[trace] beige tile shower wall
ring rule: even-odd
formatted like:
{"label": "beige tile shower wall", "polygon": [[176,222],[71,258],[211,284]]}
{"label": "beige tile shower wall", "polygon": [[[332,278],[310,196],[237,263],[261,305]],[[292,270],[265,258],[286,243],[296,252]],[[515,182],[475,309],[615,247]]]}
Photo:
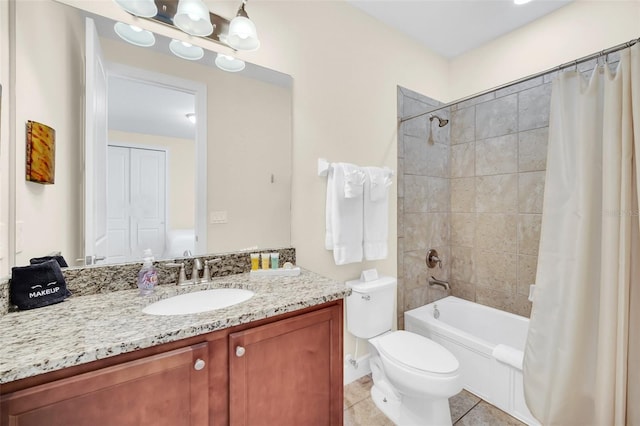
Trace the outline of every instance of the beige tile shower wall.
{"label": "beige tile shower wall", "polygon": [[527,299],[529,286],[534,282],[540,229],[545,172],[551,84],[541,77],[512,87],[500,90],[451,107],[451,230],[451,287],[454,295],[521,315],[529,316],[531,305]]}
{"label": "beige tile shower wall", "polygon": [[[449,125],[441,129],[434,126],[430,137],[428,115],[405,122],[399,134],[398,227],[398,269],[399,273],[398,324],[402,325],[402,312],[446,296],[437,289],[429,289],[426,283],[431,274],[450,281],[453,295],[524,316],[530,316],[531,305],[528,299],[529,285],[535,282],[544,192],[551,85],[556,72],[453,105],[449,114],[441,109],[436,114],[450,117]],[[438,102],[402,88],[398,91],[398,112],[403,117],[431,109]],[[427,270],[424,260],[427,249],[437,248],[444,260],[443,269]],[[596,60],[577,65],[585,80],[590,78]],[[619,54],[609,54],[609,67],[616,70]]]}
{"label": "beige tile shower wall", "polygon": [[[404,311],[423,305],[444,296],[445,292],[427,287],[427,281],[430,275],[446,280],[449,278],[450,256],[450,203],[451,199],[449,125],[441,128],[426,115],[405,122],[401,126],[399,134],[398,157],[398,291],[398,327],[403,329],[403,317]],[[398,115],[404,117],[430,110],[440,103],[404,88],[398,88]],[[436,248],[443,260],[443,268],[427,269],[425,262],[425,254],[429,248]],[[437,115],[444,119],[449,119],[448,109],[438,111]]]}

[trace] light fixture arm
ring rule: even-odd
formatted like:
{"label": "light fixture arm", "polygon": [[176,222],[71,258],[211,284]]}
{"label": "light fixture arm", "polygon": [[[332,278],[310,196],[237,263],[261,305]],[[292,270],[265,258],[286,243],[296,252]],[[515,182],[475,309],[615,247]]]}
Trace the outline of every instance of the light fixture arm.
{"label": "light fixture arm", "polygon": [[243,0],[241,4],[238,9],[236,16],[241,16],[247,18],[249,18],[248,14],[246,13],[245,6],[247,2],[247,0]]}

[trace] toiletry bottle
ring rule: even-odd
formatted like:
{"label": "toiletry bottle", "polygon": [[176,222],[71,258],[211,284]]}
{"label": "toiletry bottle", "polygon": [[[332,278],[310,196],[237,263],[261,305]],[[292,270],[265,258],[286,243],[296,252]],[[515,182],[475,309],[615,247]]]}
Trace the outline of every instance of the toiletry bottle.
{"label": "toiletry bottle", "polygon": [[251,262],[251,270],[258,270],[260,265],[260,254],[256,253],[252,253],[250,254]]}
{"label": "toiletry bottle", "polygon": [[271,264],[271,269],[278,269],[279,267],[279,254],[278,252],[274,252],[270,254]]}
{"label": "toiletry bottle", "polygon": [[145,249],[143,256],[143,265],[141,269],[138,274],[138,286],[141,295],[147,295],[152,293],[158,281],[157,273],[156,269],[153,265],[153,261],[154,259],[152,254],[151,249]]}
{"label": "toiletry bottle", "polygon": [[269,269],[270,265],[270,253],[261,253],[261,265],[262,269]]}

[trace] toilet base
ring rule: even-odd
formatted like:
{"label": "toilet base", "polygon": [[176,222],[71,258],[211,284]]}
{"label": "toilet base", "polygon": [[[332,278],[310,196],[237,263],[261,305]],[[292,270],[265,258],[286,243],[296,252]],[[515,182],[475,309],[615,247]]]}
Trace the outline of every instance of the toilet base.
{"label": "toilet base", "polygon": [[374,383],[371,389],[371,397],[377,407],[381,411],[395,424],[399,424],[400,416],[400,399],[398,398],[390,392],[384,392],[384,386],[379,386]]}
{"label": "toilet base", "polygon": [[393,422],[397,425],[404,426],[412,426],[451,425],[452,423],[448,399],[431,399],[413,398],[405,396],[398,398],[390,388],[384,389],[389,385],[385,382],[378,384],[374,383],[371,389],[371,395],[372,399],[378,408]]}

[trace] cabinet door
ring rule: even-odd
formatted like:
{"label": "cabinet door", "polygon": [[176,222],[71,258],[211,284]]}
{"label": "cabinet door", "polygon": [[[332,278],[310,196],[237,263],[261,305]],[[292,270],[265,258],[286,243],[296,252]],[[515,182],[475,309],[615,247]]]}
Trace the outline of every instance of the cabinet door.
{"label": "cabinet door", "polygon": [[207,390],[208,386],[207,357],[206,342],[199,345],[183,348],[45,384],[4,396],[1,403],[2,425],[22,426],[41,425],[55,426],[136,425],[206,425],[208,421]]}
{"label": "cabinet door", "polygon": [[342,425],[343,404],[342,369],[342,309],[340,304],[331,307],[232,334],[229,339],[230,391],[230,424],[235,425]]}

